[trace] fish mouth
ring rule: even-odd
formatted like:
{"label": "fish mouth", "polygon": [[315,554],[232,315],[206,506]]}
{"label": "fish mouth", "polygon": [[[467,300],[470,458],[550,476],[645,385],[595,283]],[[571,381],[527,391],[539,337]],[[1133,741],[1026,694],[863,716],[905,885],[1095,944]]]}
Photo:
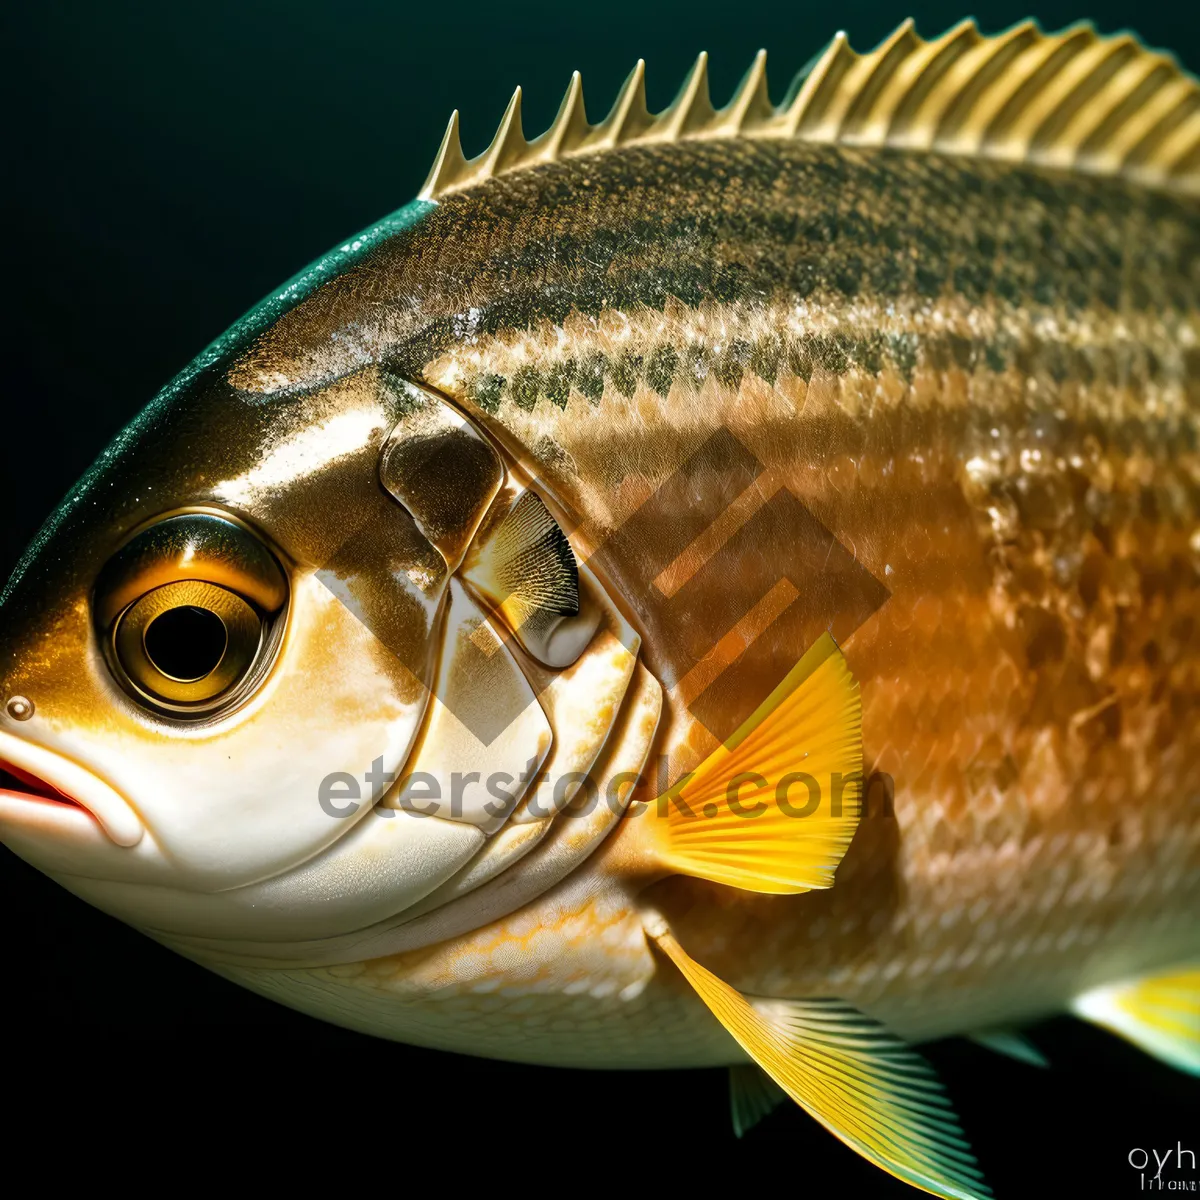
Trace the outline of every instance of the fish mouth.
{"label": "fish mouth", "polygon": [[42,827],[50,834],[56,829],[66,833],[94,833],[98,829],[119,847],[133,847],[141,841],[145,830],[142,821],[129,802],[110,785],[82,766],[58,753],[0,730],[0,823],[13,818],[20,824]]}
{"label": "fish mouth", "polygon": [[94,820],[89,810],[49,782],[0,758],[0,794],[12,799],[62,805],[84,812]]}

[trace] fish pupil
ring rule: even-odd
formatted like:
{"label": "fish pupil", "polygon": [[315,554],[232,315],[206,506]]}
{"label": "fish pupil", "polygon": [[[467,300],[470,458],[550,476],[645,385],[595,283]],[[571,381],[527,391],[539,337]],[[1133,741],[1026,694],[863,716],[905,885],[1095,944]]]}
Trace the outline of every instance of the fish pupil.
{"label": "fish pupil", "polygon": [[144,633],[145,651],[155,667],[165,676],[179,682],[195,682],[211,674],[223,660],[228,644],[228,634],[222,619],[210,610],[190,605],[184,605],[167,610],[152,621]]}

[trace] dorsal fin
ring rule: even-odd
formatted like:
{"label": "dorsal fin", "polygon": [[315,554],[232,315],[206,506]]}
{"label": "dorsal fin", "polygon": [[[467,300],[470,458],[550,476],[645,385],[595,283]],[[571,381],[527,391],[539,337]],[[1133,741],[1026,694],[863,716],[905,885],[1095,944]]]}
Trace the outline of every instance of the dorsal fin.
{"label": "dorsal fin", "polygon": [[460,148],[458,114],[454,113],[420,198],[433,201],[502,173],[622,146],[697,139],[789,139],[860,146],[885,146],[1031,163],[1095,174],[1120,175],[1154,188],[1200,196],[1200,83],[1167,54],[1147,49],[1128,33],[1102,37],[1086,22],[1049,35],[1029,20],[995,36],[984,36],[971,19],[930,42],[917,36],[911,18],[868,55],[855,53],[842,33],[802,72],[781,107],[770,105],[762,51],[725,108],[715,111],[709,97],[706,54],[701,54],[673,104],[654,117],[646,109],[643,62],[637,63],[607,118],[595,127],[587,123],[579,74],[575,74],[553,125],[530,144],[521,132],[519,88],[490,147],[476,158],[466,161]]}

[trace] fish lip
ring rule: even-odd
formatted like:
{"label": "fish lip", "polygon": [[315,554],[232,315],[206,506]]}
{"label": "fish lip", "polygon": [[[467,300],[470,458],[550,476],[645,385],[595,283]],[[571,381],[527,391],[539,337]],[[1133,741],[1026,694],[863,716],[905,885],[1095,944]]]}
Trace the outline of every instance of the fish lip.
{"label": "fish lip", "polygon": [[52,785],[21,769],[13,764],[0,759],[0,794],[15,800],[25,800],[66,806],[88,812],[71,797],[60,791]]}
{"label": "fish lip", "polygon": [[62,811],[64,818],[74,813],[98,826],[116,846],[131,848],[141,841],[145,831],[143,823],[127,800],[110,785],[82,766],[58,753],[0,730],[0,771],[31,778],[27,788],[41,784],[45,790],[14,789],[0,786],[0,799],[38,806],[51,806]]}

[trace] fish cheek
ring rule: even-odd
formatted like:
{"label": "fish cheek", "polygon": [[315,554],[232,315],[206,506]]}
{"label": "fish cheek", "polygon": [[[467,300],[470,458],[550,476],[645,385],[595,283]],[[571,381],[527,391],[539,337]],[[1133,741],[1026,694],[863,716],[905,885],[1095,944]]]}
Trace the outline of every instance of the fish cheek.
{"label": "fish cheek", "polygon": [[[293,610],[277,666],[261,695],[221,733],[195,745],[191,761],[177,768],[189,783],[204,788],[204,797],[192,796],[186,806],[168,805],[155,825],[168,851],[208,877],[216,873],[225,887],[284,871],[340,839],[369,812],[388,775],[400,770],[424,712],[427,692],[420,682],[328,588],[311,576],[294,583]],[[165,785],[176,764],[166,757],[158,771]]]}
{"label": "fish cheek", "polygon": [[[346,835],[372,809],[376,759],[384,772],[396,772],[407,756],[424,711],[427,692],[421,684],[337,598],[311,574],[294,577],[288,624],[274,667],[258,692],[236,711],[208,725],[167,721],[141,710],[113,685],[109,688],[107,721],[99,723],[87,712],[92,700],[56,715],[50,746],[84,765],[129,799],[168,866],[170,883],[184,889],[210,891],[236,887],[276,875],[306,861]],[[337,800],[336,812],[321,799],[350,792],[357,800]],[[104,696],[100,676],[84,694]]]}

